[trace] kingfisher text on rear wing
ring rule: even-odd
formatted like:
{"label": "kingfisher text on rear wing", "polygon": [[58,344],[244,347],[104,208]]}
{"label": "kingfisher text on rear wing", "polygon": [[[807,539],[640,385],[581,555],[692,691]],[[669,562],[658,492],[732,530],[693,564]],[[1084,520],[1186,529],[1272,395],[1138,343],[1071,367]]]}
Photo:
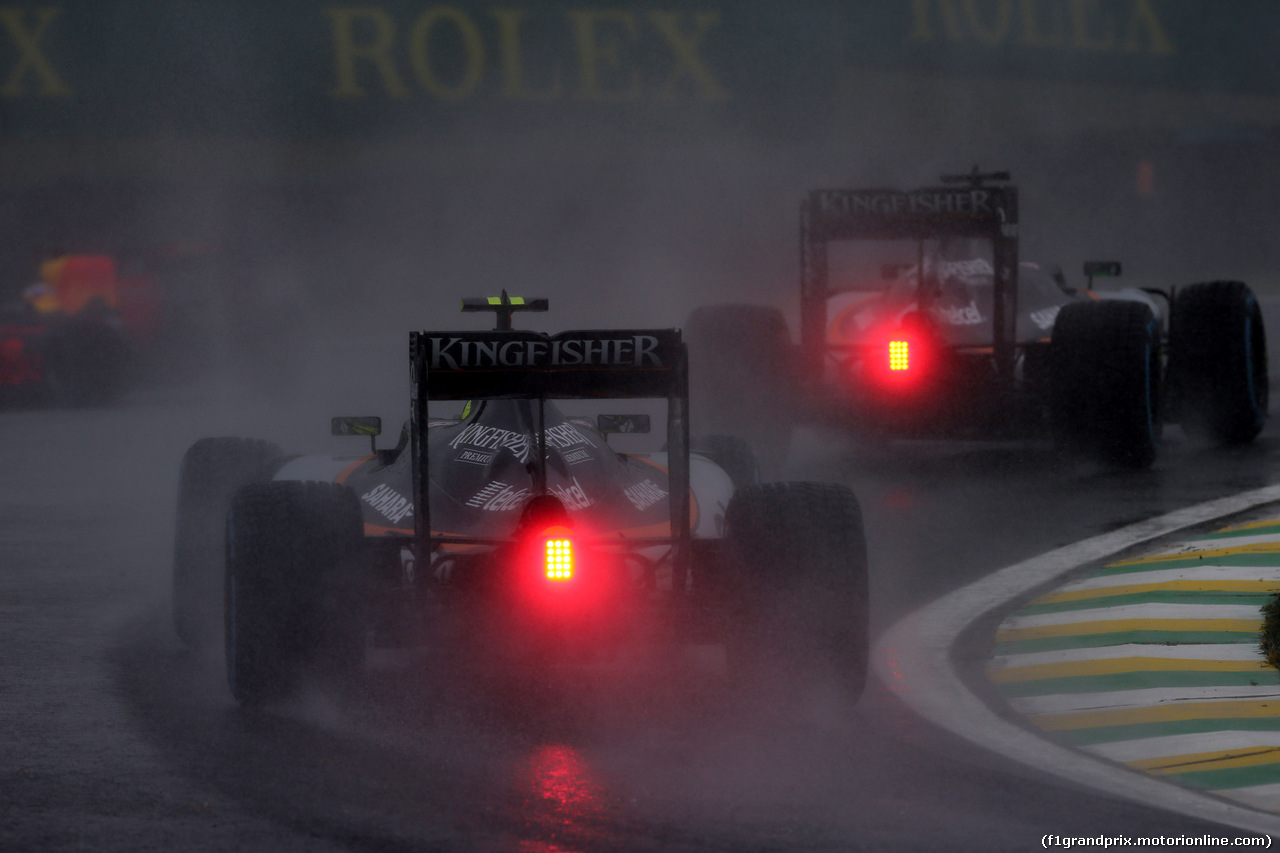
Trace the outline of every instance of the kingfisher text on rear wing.
{"label": "kingfisher text on rear wing", "polygon": [[626,397],[666,397],[684,395],[685,348],[678,329],[635,329],[621,330],[563,332],[553,336],[531,331],[423,332],[411,334],[411,350],[418,382],[432,399],[513,396]]}
{"label": "kingfisher text on rear wing", "polygon": [[652,334],[629,334],[615,337],[567,337],[560,335],[553,338],[530,339],[523,336],[517,339],[454,335],[433,335],[426,337],[427,367],[433,370],[455,370],[521,367],[549,368],[560,367],[608,367],[661,368],[670,365],[670,359],[664,360],[660,336]]}

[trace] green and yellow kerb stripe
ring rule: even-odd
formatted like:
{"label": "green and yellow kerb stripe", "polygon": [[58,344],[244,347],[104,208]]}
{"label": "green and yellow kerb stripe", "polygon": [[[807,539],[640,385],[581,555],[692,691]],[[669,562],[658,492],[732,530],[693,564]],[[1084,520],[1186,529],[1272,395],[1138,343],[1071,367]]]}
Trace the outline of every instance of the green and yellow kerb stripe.
{"label": "green and yellow kerb stripe", "polygon": [[1280,518],[1225,527],[1159,553],[1117,561],[1034,600],[1001,623],[995,635],[987,676],[1010,706],[1052,738],[1171,781],[1228,796],[1257,807],[1280,812],[1280,673],[1266,664],[1258,647],[1263,605],[1280,589]]}

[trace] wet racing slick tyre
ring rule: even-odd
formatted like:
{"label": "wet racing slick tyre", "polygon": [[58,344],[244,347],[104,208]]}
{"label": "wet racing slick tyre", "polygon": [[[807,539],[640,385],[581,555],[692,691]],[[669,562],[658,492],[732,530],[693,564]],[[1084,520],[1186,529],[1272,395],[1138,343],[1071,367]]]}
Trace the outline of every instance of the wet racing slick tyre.
{"label": "wet racing slick tyre", "polygon": [[187,451],[182,461],[179,477],[172,584],[172,607],[176,631],[185,644],[192,648],[217,647],[221,645],[226,513],[233,495],[240,487],[269,477],[271,460],[282,453],[276,445],[260,440],[228,437],[198,439]]}
{"label": "wet racing slick tyre", "polygon": [[691,442],[691,450],[709,459],[728,474],[736,491],[761,481],[754,453],[749,443],[736,436],[710,435],[694,438]]}
{"label": "wet racing slick tyre", "polygon": [[1188,286],[1175,292],[1170,325],[1169,377],[1174,416],[1187,432],[1226,447],[1251,442],[1264,426],[1267,417],[1269,380],[1265,330],[1258,300],[1248,286],[1239,281],[1213,281]]}
{"label": "wet racing slick tyre", "polygon": [[355,491],[335,483],[283,481],[245,485],[235,496],[227,516],[227,565],[225,595],[226,668],[232,693],[241,705],[254,706],[291,697],[309,671],[322,678],[347,676],[362,660],[364,649],[363,623],[355,587],[357,563],[363,540],[363,520]]}
{"label": "wet racing slick tyre", "polygon": [[690,315],[684,327],[684,339],[688,343],[691,423],[697,434],[740,434],[753,450],[763,473],[775,478],[785,463],[789,449],[796,402],[794,355],[786,322],[779,310],[765,306],[729,304],[698,307]]}
{"label": "wet racing slick tyre", "polygon": [[1122,299],[1069,303],[1058,313],[1051,340],[1052,382],[1050,396],[1050,417],[1056,437],[1063,448],[1086,455],[1114,468],[1137,469],[1152,465],[1160,442],[1161,355],[1158,322],[1147,304]]}
{"label": "wet racing slick tyre", "polygon": [[822,483],[768,483],[749,486],[734,495],[726,514],[728,562],[724,584],[725,608],[724,642],[731,687],[749,696],[777,697],[794,702],[812,688],[832,684],[849,704],[856,702],[866,683],[869,653],[869,591],[865,536],[860,508],[853,491],[842,485]]}

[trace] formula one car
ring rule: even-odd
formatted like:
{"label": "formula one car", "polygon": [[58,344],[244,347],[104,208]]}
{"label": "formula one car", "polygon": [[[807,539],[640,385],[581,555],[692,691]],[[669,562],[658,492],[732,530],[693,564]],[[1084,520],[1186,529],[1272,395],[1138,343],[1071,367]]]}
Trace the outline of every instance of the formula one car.
{"label": "formula one car", "polygon": [[777,464],[784,453],[795,411],[815,420],[868,430],[882,437],[1012,438],[1051,434],[1061,445],[1116,467],[1144,468],[1154,462],[1165,421],[1221,444],[1249,443],[1267,419],[1268,385],[1265,333],[1257,299],[1243,282],[1215,281],[1164,290],[1094,290],[1094,277],[1120,275],[1119,262],[1086,262],[1087,286],[1073,291],[1062,278],[1018,259],[1018,194],[1007,173],[981,173],[942,177],[942,185],[905,192],[890,190],[816,190],[801,208],[802,268],[799,347],[792,347],[785,319],[773,307],[738,305],[704,307],[693,312],[685,328],[691,352],[696,427],[714,431],[722,423],[756,423],[753,441],[763,460]]}
{"label": "formula one car", "polygon": [[132,353],[119,314],[112,305],[116,283],[115,263],[110,257],[93,255],[66,256],[57,261],[60,277],[57,288],[43,282],[30,288],[26,303],[0,310],[0,399],[7,402],[48,403],[74,406],[99,405],[111,402],[124,390]]}
{"label": "formula one car", "polygon": [[[757,483],[751,455],[740,440],[721,435],[689,445],[686,348],[677,329],[577,330],[550,335],[510,328],[516,311],[546,311],[546,300],[510,299],[464,300],[464,310],[495,311],[498,328],[482,332],[418,332],[410,335],[411,415],[396,446],[349,458],[285,455],[266,442],[235,438],[202,438],[186,452],[180,474],[174,578],[174,613],[179,634],[192,646],[215,639],[221,600],[228,681],[237,700],[249,706],[287,697],[309,671],[350,672],[371,645],[411,645],[452,627],[478,658],[515,663],[524,671],[608,657],[637,635],[723,643],[730,676],[740,686],[821,677],[856,698],[865,680],[868,647],[866,547],[858,503],[848,487],[821,483]],[[588,400],[660,400],[666,407],[665,451],[616,453],[610,435],[648,432],[650,415],[622,412],[582,418],[568,411]],[[335,435],[377,436],[379,418],[342,416],[333,420]],[[453,417],[441,417],[440,406],[454,406]]]}
{"label": "formula one car", "polygon": [[20,309],[0,312],[0,400],[8,403],[77,406],[103,405],[114,401],[125,388],[131,354],[128,341],[110,316],[45,318],[34,316]]}

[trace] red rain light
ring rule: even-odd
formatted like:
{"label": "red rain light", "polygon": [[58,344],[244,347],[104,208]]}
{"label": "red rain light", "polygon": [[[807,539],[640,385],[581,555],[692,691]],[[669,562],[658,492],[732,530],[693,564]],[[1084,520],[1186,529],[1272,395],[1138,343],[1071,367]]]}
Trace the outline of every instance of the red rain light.
{"label": "red rain light", "polygon": [[888,367],[890,371],[895,372],[909,371],[911,364],[910,341],[901,339],[890,340],[888,347]]}
{"label": "red rain light", "polygon": [[868,378],[886,392],[895,395],[895,399],[928,394],[938,381],[937,371],[940,367],[938,337],[926,319],[909,313],[900,322],[889,328],[881,329],[874,339],[874,350],[868,354],[869,360],[866,364]]}
{"label": "red rain light", "polygon": [[545,536],[544,564],[546,580],[557,582],[571,581],[574,575],[575,561],[573,540],[559,531],[553,534]]}

